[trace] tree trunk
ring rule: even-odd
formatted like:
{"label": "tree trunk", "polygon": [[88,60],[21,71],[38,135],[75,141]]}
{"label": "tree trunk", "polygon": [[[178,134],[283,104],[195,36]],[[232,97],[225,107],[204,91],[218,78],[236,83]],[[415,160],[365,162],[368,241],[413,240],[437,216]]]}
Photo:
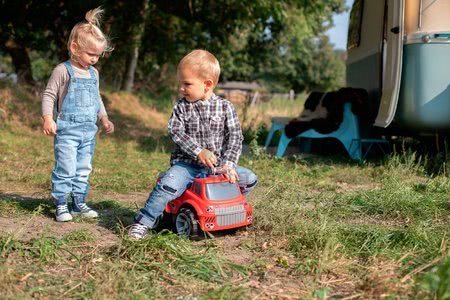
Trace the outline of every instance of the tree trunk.
{"label": "tree trunk", "polygon": [[17,80],[18,84],[25,84],[29,85],[34,86],[36,83],[32,76],[31,62],[30,61],[27,49],[23,46],[19,44],[14,40],[11,37],[5,44],[8,53],[11,55],[13,64],[17,75]]}
{"label": "tree trunk", "polygon": [[123,78],[122,87],[121,89],[127,91],[127,92],[131,92],[134,84],[134,77],[137,65],[137,63],[139,55],[139,46],[135,46],[127,56],[126,69],[125,74]]}
{"label": "tree trunk", "polygon": [[131,24],[131,28],[130,43],[129,53],[127,56],[126,68],[122,83],[122,87],[121,89],[131,93],[133,86],[135,73],[139,56],[139,51],[141,44],[141,40],[145,29],[145,25],[148,13],[149,7],[149,0],[143,0],[142,5],[142,9],[140,12],[140,16],[135,24]]}

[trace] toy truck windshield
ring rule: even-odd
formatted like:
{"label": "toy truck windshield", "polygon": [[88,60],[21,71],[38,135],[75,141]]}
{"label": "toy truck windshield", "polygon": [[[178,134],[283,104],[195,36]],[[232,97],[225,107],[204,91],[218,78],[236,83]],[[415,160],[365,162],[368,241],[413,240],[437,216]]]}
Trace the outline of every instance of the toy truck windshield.
{"label": "toy truck windshield", "polygon": [[239,188],[237,184],[228,183],[221,182],[223,183],[212,183],[206,184],[206,195],[209,200],[223,200],[232,199],[240,196],[240,192]]}

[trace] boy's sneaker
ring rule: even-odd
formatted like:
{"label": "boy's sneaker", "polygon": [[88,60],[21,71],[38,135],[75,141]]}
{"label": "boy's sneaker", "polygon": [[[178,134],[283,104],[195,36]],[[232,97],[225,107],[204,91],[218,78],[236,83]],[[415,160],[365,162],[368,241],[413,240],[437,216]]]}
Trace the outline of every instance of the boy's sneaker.
{"label": "boy's sneaker", "polygon": [[98,217],[98,213],[94,210],[92,209],[83,202],[79,203],[76,203],[74,200],[71,214],[75,216],[81,215],[79,216],[83,217],[90,218],[96,218]]}
{"label": "boy's sneaker", "polygon": [[138,223],[136,223],[132,225],[129,230],[129,236],[137,240],[139,240],[143,239],[146,235],[149,228],[148,226]]}
{"label": "boy's sneaker", "polygon": [[63,222],[70,221],[73,219],[72,216],[69,211],[68,208],[67,204],[62,204],[64,205],[57,205],[55,214],[57,223],[58,222]]}

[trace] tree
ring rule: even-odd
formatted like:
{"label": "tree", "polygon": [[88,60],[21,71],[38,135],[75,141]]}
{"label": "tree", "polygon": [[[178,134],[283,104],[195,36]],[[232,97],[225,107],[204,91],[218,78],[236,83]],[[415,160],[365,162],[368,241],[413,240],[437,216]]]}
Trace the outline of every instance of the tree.
{"label": "tree", "polygon": [[32,74],[30,59],[28,55],[27,42],[31,40],[33,41],[37,41],[42,37],[38,34],[30,34],[30,27],[27,21],[28,10],[24,2],[19,1],[11,2],[2,1],[0,8],[1,12],[0,21],[0,48],[10,55],[17,75],[18,83],[33,85],[35,84]]}
{"label": "tree", "polygon": [[[168,71],[167,64],[174,66],[183,54],[195,48],[205,48],[215,53],[221,63],[222,71],[222,80],[250,80],[266,78],[272,81],[282,77],[285,82],[281,85],[288,88],[295,86],[294,82],[288,82],[296,77],[278,76],[296,69],[297,61],[290,58],[299,53],[312,50],[308,46],[308,39],[314,39],[332,25],[332,12],[341,12],[344,8],[344,0],[300,1],[244,1],[230,0],[218,1],[198,0],[170,2],[157,0],[151,12],[152,16],[145,29],[141,54],[143,62],[139,80],[154,78],[160,79],[167,77],[160,72]],[[153,77],[151,73],[160,75]]]}
{"label": "tree", "polygon": [[290,6],[284,10],[283,19],[277,21],[278,25],[271,28],[278,28],[275,37],[268,42],[251,42],[260,46],[255,48],[252,56],[256,60],[251,64],[256,66],[255,78],[276,90],[284,90],[293,89],[298,92],[319,89],[324,90],[334,88],[342,84],[342,79],[344,75],[344,62],[333,50],[324,32],[332,25],[331,20],[333,9],[339,12],[344,8],[342,1],[334,1],[325,7],[323,1],[315,1],[311,6]]}
{"label": "tree", "polygon": [[126,67],[124,78],[122,85],[122,89],[126,91],[131,92],[134,82],[134,78],[138,61],[140,48],[147,18],[148,18],[149,6],[149,0],[141,0],[141,5],[139,11],[140,12],[135,15],[139,16],[130,24],[129,41],[129,47],[127,56]]}
{"label": "tree", "polygon": [[67,59],[67,37],[75,23],[82,21],[87,10],[102,5],[106,11],[102,28],[106,34],[111,36],[115,50],[111,56],[100,60],[98,67],[102,69],[102,79],[114,87],[129,90],[133,87],[155,90],[175,84],[174,76],[176,64],[183,55],[195,48],[208,49],[216,55],[221,63],[223,80],[260,80],[275,88],[300,90],[333,85],[333,76],[339,76],[325,68],[327,64],[339,69],[339,65],[327,40],[323,39],[323,33],[332,23],[332,13],[344,10],[344,0],[261,0],[257,1],[243,0],[182,0],[176,1],[154,0],[88,0],[84,1],[68,0],[49,0],[45,1],[19,0],[12,1],[0,0],[0,51],[9,53],[12,57],[18,73],[25,83],[33,80],[28,53],[30,49],[60,60]]}
{"label": "tree", "polygon": [[19,83],[34,85],[34,82],[29,54],[29,49],[45,52],[50,52],[61,57],[67,57],[67,50],[66,45],[68,34],[77,21],[82,21],[86,11],[99,5],[99,1],[73,1],[54,0],[42,1],[20,0],[11,1],[0,0],[0,49],[11,55],[15,70],[17,74]]}

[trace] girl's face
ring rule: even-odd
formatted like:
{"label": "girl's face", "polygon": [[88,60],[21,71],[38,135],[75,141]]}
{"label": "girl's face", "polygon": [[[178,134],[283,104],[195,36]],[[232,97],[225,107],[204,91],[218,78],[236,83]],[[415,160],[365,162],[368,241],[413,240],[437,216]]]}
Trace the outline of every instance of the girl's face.
{"label": "girl's face", "polygon": [[76,43],[72,43],[71,47],[71,51],[73,54],[73,61],[75,66],[87,70],[91,66],[95,65],[100,57],[103,53],[104,49],[103,45],[99,46],[100,45],[92,45],[86,48],[82,48],[78,45]]}
{"label": "girl's face", "polygon": [[180,95],[184,97],[187,101],[192,102],[199,100],[208,100],[211,95],[212,87],[212,80],[208,79],[204,79],[199,76],[194,70],[187,65],[186,66],[180,67],[178,71],[179,91]]}

